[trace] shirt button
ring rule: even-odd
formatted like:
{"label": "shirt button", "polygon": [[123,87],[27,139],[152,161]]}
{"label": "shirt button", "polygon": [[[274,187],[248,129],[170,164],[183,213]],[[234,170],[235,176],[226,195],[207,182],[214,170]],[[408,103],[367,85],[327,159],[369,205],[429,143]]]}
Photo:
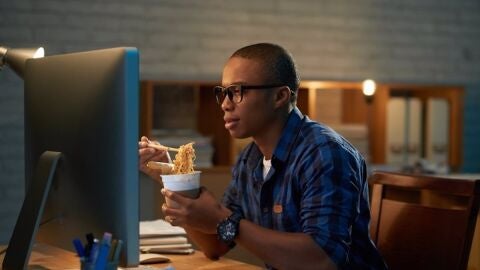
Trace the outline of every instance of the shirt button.
{"label": "shirt button", "polygon": [[266,207],[264,207],[263,210],[264,213],[266,213],[270,210]]}

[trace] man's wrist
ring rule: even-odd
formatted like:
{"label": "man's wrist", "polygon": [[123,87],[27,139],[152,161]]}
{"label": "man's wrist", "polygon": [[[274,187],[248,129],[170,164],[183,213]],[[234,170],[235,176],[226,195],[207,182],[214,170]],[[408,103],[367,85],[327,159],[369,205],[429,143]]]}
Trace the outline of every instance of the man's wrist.
{"label": "man's wrist", "polygon": [[239,227],[240,221],[243,217],[240,213],[232,212],[229,216],[224,219],[217,224],[217,235],[218,239],[226,244],[230,247],[232,247],[235,245],[234,240],[239,234]]}
{"label": "man's wrist", "polygon": [[219,214],[216,219],[216,223],[217,225],[221,222],[226,219],[230,216],[231,216],[233,212],[228,208],[223,206],[222,205],[222,209],[221,209]]}

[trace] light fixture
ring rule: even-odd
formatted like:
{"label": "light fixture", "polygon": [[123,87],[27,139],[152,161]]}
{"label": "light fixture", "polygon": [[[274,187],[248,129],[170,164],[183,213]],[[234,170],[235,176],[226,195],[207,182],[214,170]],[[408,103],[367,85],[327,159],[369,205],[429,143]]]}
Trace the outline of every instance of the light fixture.
{"label": "light fixture", "polygon": [[44,47],[36,48],[25,48],[13,49],[5,47],[0,46],[0,70],[4,66],[8,64],[22,79],[24,75],[25,65],[25,61],[30,58],[40,58],[44,57]]}
{"label": "light fixture", "polygon": [[371,103],[373,99],[374,95],[376,91],[376,84],[374,80],[370,79],[367,79],[363,81],[362,86],[362,90],[365,97],[367,103]]}

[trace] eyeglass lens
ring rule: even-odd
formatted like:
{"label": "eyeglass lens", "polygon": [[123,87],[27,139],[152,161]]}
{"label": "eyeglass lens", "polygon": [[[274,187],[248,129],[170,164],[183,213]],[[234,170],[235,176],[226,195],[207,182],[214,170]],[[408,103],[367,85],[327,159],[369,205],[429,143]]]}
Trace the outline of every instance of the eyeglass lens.
{"label": "eyeglass lens", "polygon": [[237,85],[232,85],[228,87],[226,87],[216,86],[214,89],[217,103],[220,104],[224,101],[225,97],[228,96],[229,100],[233,102],[237,103],[241,102],[242,98],[242,94],[241,87]]}

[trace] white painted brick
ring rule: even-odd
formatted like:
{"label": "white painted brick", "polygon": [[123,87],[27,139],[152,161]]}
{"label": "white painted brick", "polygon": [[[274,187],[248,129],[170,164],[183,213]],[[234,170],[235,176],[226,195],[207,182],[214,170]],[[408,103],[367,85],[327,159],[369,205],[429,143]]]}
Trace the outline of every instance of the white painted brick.
{"label": "white painted brick", "polygon": [[18,11],[20,12],[2,14],[2,19],[5,24],[4,25],[14,26],[14,28],[21,26],[26,26],[30,28],[38,27],[38,25],[48,25],[50,26],[62,24],[64,18],[64,14],[52,13],[40,13],[29,11]]}
{"label": "white painted brick", "polygon": [[33,2],[35,1],[27,0],[19,0],[17,1],[0,1],[0,11],[2,14],[2,15],[6,12],[3,12],[7,10],[12,11],[16,11],[31,10],[33,5]]}
{"label": "white painted brick", "polygon": [[[9,25],[3,25],[1,26],[0,27],[0,33],[2,33],[1,40],[1,41],[5,43],[8,41],[9,43],[13,42],[17,42],[32,39],[33,35],[33,32],[31,28],[23,26],[18,26],[12,27]],[[12,45],[8,45],[9,48]]]}

